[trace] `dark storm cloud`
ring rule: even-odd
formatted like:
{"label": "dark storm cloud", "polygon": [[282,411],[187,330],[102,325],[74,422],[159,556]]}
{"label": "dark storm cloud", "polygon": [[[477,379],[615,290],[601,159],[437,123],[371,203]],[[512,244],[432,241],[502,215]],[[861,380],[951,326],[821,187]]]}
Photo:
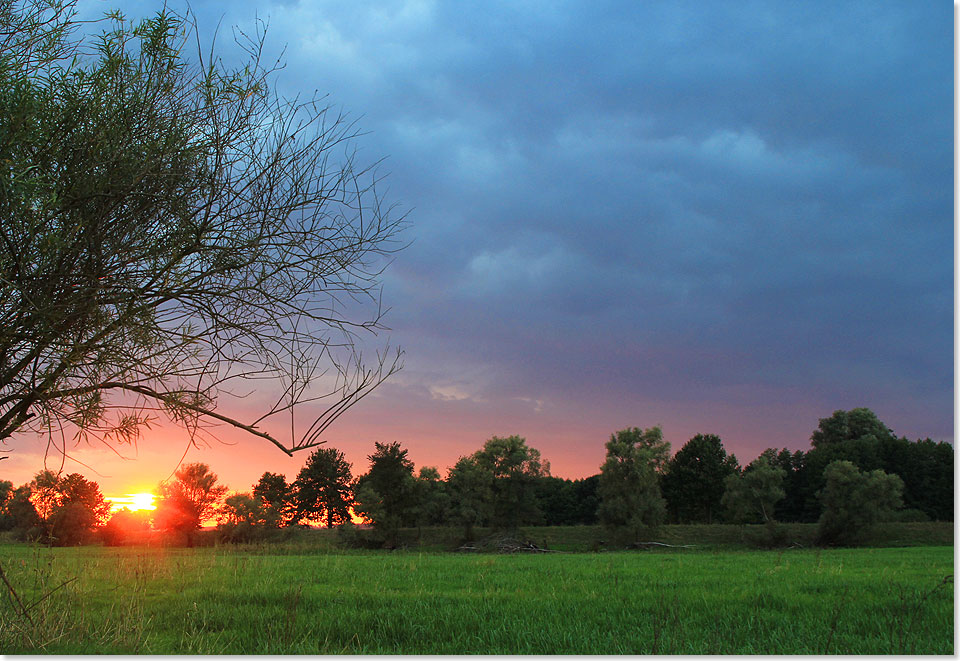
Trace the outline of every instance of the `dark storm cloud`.
{"label": "dark storm cloud", "polygon": [[[909,399],[916,407],[902,418],[912,434],[952,437],[952,13],[946,4],[901,2],[535,3],[390,2],[365,4],[300,2],[231,4],[223,23],[249,25],[255,13],[270,20],[270,43],[288,45],[281,87],[291,92],[318,89],[360,117],[362,159],[388,155],[390,197],[412,208],[411,244],[387,274],[385,298],[393,307],[394,339],[406,347],[408,368],[390,397],[413,393],[441,402],[473,397],[495,404],[499,397],[564,402],[576,397],[719,401],[735,388],[745,402],[791,399],[823,416],[846,404],[882,405]],[[202,25],[214,25],[224,12],[220,3],[192,3]]]}

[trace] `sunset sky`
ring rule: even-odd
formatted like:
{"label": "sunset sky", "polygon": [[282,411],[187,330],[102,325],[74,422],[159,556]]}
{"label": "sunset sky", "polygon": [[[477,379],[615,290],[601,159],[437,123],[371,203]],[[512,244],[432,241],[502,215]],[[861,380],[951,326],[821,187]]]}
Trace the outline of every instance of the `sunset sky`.
{"label": "sunset sky", "polygon": [[[392,332],[371,341],[371,349],[388,342],[405,348],[405,369],[338,421],[325,437],[363,473],[375,441],[401,441],[416,464],[447,468],[493,435],[521,434],[551,463],[554,475],[579,478],[597,472],[611,431],[660,424],[675,450],[696,433],[717,433],[744,464],[766,447],[807,448],[818,419],[840,409],[868,406],[900,436],[953,441],[953,6],[945,2],[331,2],[191,1],[205,38],[221,19],[224,58],[230,61],[229,25],[250,28],[256,16],[269,20],[268,44],[275,54],[285,44],[287,67],[277,80],[284,94],[323,92],[360,122],[360,161],[386,157],[387,199],[409,212],[408,247],[385,273],[383,296]],[[186,435],[172,428],[149,430],[124,461],[105,448],[81,445],[70,452],[94,470],[67,461],[65,469],[98,481],[107,495],[146,492],[172,472],[186,449]],[[188,451],[186,461],[205,461],[232,489],[247,490],[266,469],[295,477],[307,454],[290,459],[264,441],[225,429],[220,443]],[[0,474],[19,485],[43,465],[43,441],[16,437]],[[81,15],[92,18],[118,6],[131,18],[155,12],[161,2],[82,0]]]}

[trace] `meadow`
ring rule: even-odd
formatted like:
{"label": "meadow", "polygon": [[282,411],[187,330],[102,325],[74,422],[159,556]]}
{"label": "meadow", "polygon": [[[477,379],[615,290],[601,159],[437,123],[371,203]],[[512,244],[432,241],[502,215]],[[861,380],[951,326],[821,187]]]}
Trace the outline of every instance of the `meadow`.
{"label": "meadow", "polygon": [[374,653],[675,654],[953,654],[953,547],[843,549],[633,551],[499,555],[405,551],[351,551],[265,545],[184,549],[156,547],[84,547],[55,549],[9,544],[0,546],[0,563],[9,586],[0,600],[0,649],[1,653],[298,654]]}

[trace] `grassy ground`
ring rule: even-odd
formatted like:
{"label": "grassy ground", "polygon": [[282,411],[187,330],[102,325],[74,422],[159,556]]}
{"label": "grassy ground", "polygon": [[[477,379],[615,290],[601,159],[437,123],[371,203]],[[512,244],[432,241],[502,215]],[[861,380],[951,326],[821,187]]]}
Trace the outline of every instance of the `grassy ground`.
{"label": "grassy ground", "polygon": [[44,549],[21,545],[0,545],[0,566],[30,615],[24,616],[9,590],[0,599],[0,653],[292,654],[297,653],[504,653],[819,654],[953,654],[953,608],[952,547],[763,551],[612,552],[588,554],[480,555],[407,552],[299,552],[296,547],[231,549],[97,548]]}

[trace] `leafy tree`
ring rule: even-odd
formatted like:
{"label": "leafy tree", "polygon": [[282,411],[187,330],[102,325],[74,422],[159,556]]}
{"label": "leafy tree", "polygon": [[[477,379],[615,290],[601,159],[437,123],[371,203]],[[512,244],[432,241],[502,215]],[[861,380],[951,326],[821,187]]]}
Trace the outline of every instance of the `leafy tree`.
{"label": "leafy tree", "polygon": [[[158,408],[193,434],[212,424],[229,424],[276,445],[287,454],[318,445],[327,426],[399,367],[399,354],[379,353],[374,365],[361,362],[358,336],[382,328],[378,286],[384,256],[395,251],[402,221],[376,193],[374,171],[354,163],[348,146],[357,133],[353,124],[315,99],[278,99],[273,77],[278,68],[261,59],[263,40],[237,32],[247,60],[232,70],[213,52],[207,59],[191,46],[195,33],[191,20],[167,9],[135,25],[112,13],[98,36],[80,27],[72,0],[11,1],[0,10],[0,364],[0,440],[22,431],[68,428],[110,441],[131,442]],[[302,435],[281,440],[260,428],[261,421],[296,410],[328,393],[333,398]],[[230,386],[258,378],[281,383],[276,404],[246,419]],[[327,366],[341,377],[333,390],[312,388]]]}
{"label": "leafy tree", "polygon": [[954,517],[954,450],[952,444],[945,442],[935,442],[929,439],[912,442],[905,438],[882,440],[880,450],[882,469],[889,474],[897,474],[904,482],[903,496],[904,507],[917,510],[931,519],[951,522]]}
{"label": "leafy tree", "polygon": [[876,440],[891,439],[895,437],[890,429],[880,421],[874,412],[867,408],[856,408],[849,411],[836,410],[831,417],[820,419],[818,427],[811,435],[812,446],[817,449],[839,444],[849,441],[870,437]]}
{"label": "leafy tree", "polygon": [[0,480],[0,532],[14,529],[14,521],[9,512],[9,505],[13,498],[15,489],[14,491],[13,483],[7,480]]}
{"label": "leafy tree", "polygon": [[58,486],[60,497],[58,505],[50,516],[49,523],[52,538],[64,545],[73,545],[90,541],[96,528],[103,525],[109,519],[110,505],[104,498],[96,482],[86,480],[81,474],[73,473],[61,479]]}
{"label": "leafy tree", "polygon": [[262,504],[264,524],[270,527],[279,527],[289,525],[294,518],[295,512],[294,494],[292,485],[287,483],[284,475],[269,472],[265,472],[253,488],[252,495]]}
{"label": "leafy tree", "polygon": [[25,539],[32,539],[41,534],[41,519],[32,500],[32,490],[28,483],[15,489],[10,498],[4,505],[4,516],[10,523],[18,538]]}
{"label": "leafy tree", "polygon": [[633,541],[639,541],[644,531],[655,528],[664,521],[666,513],[666,504],[661,494],[659,483],[659,474],[666,466],[669,455],[669,443],[663,441],[661,428],[657,426],[642,431],[637,428],[627,429],[614,433],[606,444],[606,458],[601,468],[598,491],[600,499],[598,518],[603,525],[616,532],[621,532]]}
{"label": "leafy tree", "polygon": [[821,543],[853,543],[859,541],[861,535],[874,524],[887,518],[902,505],[903,482],[898,476],[885,473],[880,470],[866,472],[858,470],[857,466],[848,461],[835,461],[825,469],[825,485],[820,495],[823,511],[819,523],[818,536]]}
{"label": "leafy tree", "polygon": [[267,525],[264,503],[252,494],[248,493],[236,493],[225,498],[223,505],[220,509],[217,528],[223,540],[230,542],[247,542],[258,536],[258,531],[265,529]]}
{"label": "leafy tree", "polygon": [[863,471],[881,470],[899,476],[904,484],[903,498],[906,506],[919,510],[931,518],[953,520],[953,447],[946,443],[937,444],[929,440],[912,442],[905,438],[898,438],[870,409],[861,408],[848,411],[837,410],[830,418],[821,419],[818,429],[813,432],[811,439],[814,448],[806,454],[804,464],[805,520],[815,520],[821,511],[818,495],[825,485],[825,469],[831,463],[842,460],[851,462]]}
{"label": "leafy tree", "polygon": [[599,505],[599,497],[598,492],[600,479],[600,475],[598,474],[583,479],[574,481],[575,492],[577,503],[577,523],[584,525],[593,525],[597,523],[597,512]]}
{"label": "leafy tree", "polygon": [[105,500],[97,484],[76,473],[63,476],[44,469],[35,475],[24,495],[30,499],[33,511],[23,503],[16,504],[20,511],[14,516],[21,519],[20,526],[28,525],[31,519],[40,527],[40,538],[49,543],[60,546],[76,545],[90,541],[93,537],[95,529],[104,524],[109,517],[110,505]]}
{"label": "leafy tree", "polygon": [[350,520],[349,509],[353,502],[351,485],[352,477],[350,464],[345,460],[343,453],[333,448],[320,448],[311,453],[293,484],[294,499],[296,511],[294,516],[298,521],[304,518],[325,520],[328,529]]}
{"label": "leafy tree", "polygon": [[545,476],[538,481],[536,491],[538,506],[543,515],[543,523],[548,526],[565,525],[575,525],[580,522],[577,496],[575,483],[571,480],[550,476]]}
{"label": "leafy tree", "polygon": [[29,484],[31,500],[40,519],[46,521],[50,516],[57,505],[59,496],[57,488],[60,478],[59,474],[47,469],[38,472],[33,478]]}
{"label": "leafy tree", "polygon": [[441,478],[437,467],[426,466],[421,468],[415,480],[414,486],[415,496],[415,518],[418,529],[422,526],[438,526],[447,524],[450,505],[450,497],[446,483]]}
{"label": "leafy tree", "polygon": [[192,545],[195,531],[206,521],[210,520],[217,512],[220,500],[228,491],[227,486],[217,485],[217,477],[205,463],[192,463],[181,466],[174,474],[174,481],[160,483],[157,490],[158,500],[154,516],[155,526],[161,530],[184,535],[188,545]]}
{"label": "leafy tree", "polygon": [[[785,448],[778,450],[770,447],[761,453],[758,459],[764,458],[770,466],[784,470],[783,488],[785,495],[775,506],[775,517],[777,521],[806,522],[814,522],[819,515],[819,504],[813,512],[806,506],[811,494],[809,483],[809,472],[806,461],[806,454],[802,451],[792,452]],[[756,461],[751,464],[756,465]]]}
{"label": "leafy tree", "polygon": [[536,489],[538,482],[544,477],[549,475],[549,464],[543,461],[539,451],[526,445],[525,439],[516,435],[503,438],[495,436],[485,442],[484,447],[471,457],[478,468],[486,474],[489,481],[492,500],[491,515],[491,525],[506,530],[514,530],[519,526],[538,522],[542,516],[537,506]]}
{"label": "leafy tree", "polygon": [[725,489],[720,503],[730,512],[732,520],[743,523],[760,521],[766,523],[775,522],[775,507],[785,496],[783,484],[786,473],[783,469],[772,465],[768,457],[761,455],[758,459],[751,463],[743,473],[735,472],[725,477]]}
{"label": "leafy tree", "polygon": [[712,523],[719,509],[726,478],[738,472],[739,466],[735,456],[727,454],[719,436],[711,434],[698,434],[688,441],[669,462],[661,481],[661,486],[668,509],[675,520],[681,523],[699,522]]}
{"label": "leafy tree", "polygon": [[369,471],[357,479],[355,486],[355,511],[371,521],[376,529],[385,536],[385,545],[392,547],[396,544],[398,529],[406,523],[412,522],[415,512],[416,485],[413,473],[414,465],[407,457],[408,451],[404,449],[397,442],[387,444],[375,442],[375,453],[368,456],[370,463]]}
{"label": "leafy tree", "polygon": [[489,472],[479,464],[475,457],[461,457],[449,471],[447,482],[450,495],[450,522],[463,527],[465,540],[473,540],[475,527],[486,525],[492,515],[493,503],[493,487]]}

